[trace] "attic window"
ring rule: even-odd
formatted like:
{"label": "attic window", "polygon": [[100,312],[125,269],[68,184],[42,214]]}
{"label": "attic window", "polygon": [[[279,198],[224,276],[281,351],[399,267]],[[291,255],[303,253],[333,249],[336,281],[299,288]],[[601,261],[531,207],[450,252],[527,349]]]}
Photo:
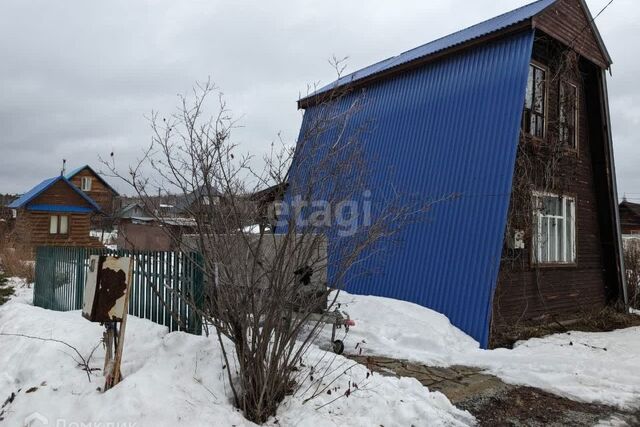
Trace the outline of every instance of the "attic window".
{"label": "attic window", "polygon": [[546,70],[543,68],[534,64],[530,64],[522,123],[522,129],[527,134],[539,138],[544,138],[545,130],[546,100]]}
{"label": "attic window", "polygon": [[558,135],[560,143],[570,148],[577,148],[577,131],[578,99],[578,93],[576,85],[566,81],[561,81],[559,85],[559,130]]}
{"label": "attic window", "polygon": [[81,190],[84,191],[91,191],[92,183],[92,178],[90,177],[81,177]]}

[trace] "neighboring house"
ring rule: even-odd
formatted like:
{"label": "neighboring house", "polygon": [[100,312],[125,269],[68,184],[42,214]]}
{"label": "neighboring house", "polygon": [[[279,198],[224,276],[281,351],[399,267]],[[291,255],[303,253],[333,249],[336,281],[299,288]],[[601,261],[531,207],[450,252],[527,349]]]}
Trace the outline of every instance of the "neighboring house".
{"label": "neighboring house", "polygon": [[107,217],[112,217],[119,207],[118,202],[119,193],[103,178],[88,165],[85,165],[66,173],[65,177],[78,188],[90,197],[100,208]]}
{"label": "neighboring house", "polygon": [[[444,313],[453,323],[487,347],[492,332],[524,320],[556,316],[559,320],[575,318],[581,312],[625,300],[616,190],[605,72],[612,63],[584,0],[541,0],[354,72],[298,101],[305,111],[300,138],[321,118],[327,101],[338,92],[336,111],[344,111],[360,97],[364,99],[350,116],[346,131],[358,132],[364,143],[363,161],[369,162],[368,188],[373,204],[396,192],[438,201],[445,195],[457,195],[432,206],[425,221],[408,224],[394,239],[402,243],[383,254],[365,254],[365,266],[380,266],[381,273],[350,278],[348,291],[408,300]],[[531,161],[531,185],[515,187],[523,178],[519,168]],[[332,131],[310,136],[333,145]],[[294,158],[290,182],[305,174],[305,170],[296,170]],[[544,176],[544,169],[561,166],[554,176]],[[331,234],[329,247],[346,238]],[[556,163],[545,161],[552,154]],[[302,148],[295,155],[306,156]]]}
{"label": "neighboring house", "polygon": [[151,218],[149,214],[142,203],[137,202],[133,202],[128,204],[120,209],[115,215],[119,220],[125,219],[147,217]]}
{"label": "neighboring house", "polygon": [[134,202],[121,209],[117,214],[117,224],[118,230],[116,244],[119,249],[142,250],[169,251],[179,249],[182,235],[194,233],[195,228],[195,220],[191,218],[169,217],[162,217],[158,215],[153,215],[147,211],[142,203]]}
{"label": "neighboring house", "polygon": [[176,216],[189,217],[196,217],[212,210],[208,206],[220,205],[223,200],[222,194],[217,190],[212,188],[208,190],[205,186],[201,186],[190,193],[185,195],[176,196],[175,205]]}
{"label": "neighboring house", "polygon": [[18,195],[4,194],[0,194],[0,221],[10,221],[13,215],[13,211],[7,207],[10,204],[19,197]]}
{"label": "neighboring house", "polygon": [[640,239],[640,204],[628,202],[627,200],[623,200],[619,206],[619,211],[622,234],[625,235],[637,235]]}
{"label": "neighboring house", "polygon": [[43,181],[7,206],[13,210],[14,220],[14,227],[17,243],[33,250],[38,246],[70,246],[101,247],[99,240],[90,236],[90,231],[93,218],[102,214],[100,207],[87,195],[62,175]]}

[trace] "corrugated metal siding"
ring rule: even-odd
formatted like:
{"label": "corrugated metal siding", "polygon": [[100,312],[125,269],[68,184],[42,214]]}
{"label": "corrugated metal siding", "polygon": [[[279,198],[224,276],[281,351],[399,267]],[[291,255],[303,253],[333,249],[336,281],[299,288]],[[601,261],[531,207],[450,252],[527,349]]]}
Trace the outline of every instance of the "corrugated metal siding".
{"label": "corrugated metal siding", "polygon": [[467,42],[501,30],[524,21],[538,14],[556,2],[558,0],[539,0],[514,10],[446,36],[393,57],[389,58],[345,76],[334,82],[321,88],[309,97],[322,93],[395,67]]}
{"label": "corrugated metal siding", "polygon": [[[408,225],[399,235],[400,245],[388,244],[389,250],[382,255],[373,255],[364,268],[380,267],[381,273],[351,280],[348,290],[355,293],[377,295],[411,301],[446,314],[454,324],[479,341],[483,347],[487,345],[493,292],[498,274],[527,77],[533,42],[533,31],[526,31],[429,64],[421,68],[374,84],[339,101],[347,106],[361,93],[366,93],[364,106],[350,122],[350,129],[357,129],[370,122],[364,140],[371,176],[369,180],[374,208],[394,187],[404,194],[436,199],[456,192],[460,197],[434,205],[424,221]],[[307,129],[321,107],[311,107],[305,113],[302,129]],[[323,138],[333,143],[328,132]],[[330,245],[339,243],[334,236]],[[295,165],[291,175],[296,176]]]}

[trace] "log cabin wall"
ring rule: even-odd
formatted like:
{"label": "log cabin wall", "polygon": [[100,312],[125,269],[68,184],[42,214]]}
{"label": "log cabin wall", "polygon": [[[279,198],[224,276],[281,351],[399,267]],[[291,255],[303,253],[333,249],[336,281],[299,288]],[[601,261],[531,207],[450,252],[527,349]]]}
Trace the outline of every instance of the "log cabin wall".
{"label": "log cabin wall", "polygon": [[[74,213],[64,212],[64,206],[73,206],[91,208],[89,203],[63,181],[58,181],[48,189],[30,202],[28,206],[39,205],[61,206],[60,211],[56,211],[54,207],[48,212],[36,211],[31,211],[27,209],[18,209],[15,221],[15,230],[21,244],[33,250],[38,246],[50,245],[55,246],[74,246],[99,247],[103,246],[98,240],[90,236],[91,222],[97,212],[83,213]],[[68,234],[50,234],[50,219],[51,215],[68,215]]]}
{"label": "log cabin wall", "polygon": [[[58,212],[37,212],[21,210],[17,219],[16,226],[16,231],[27,238],[22,241],[33,249],[39,246],[70,246],[93,247],[103,247],[99,240],[90,236],[91,222],[91,214],[81,214]],[[49,229],[51,215],[67,215],[69,219],[68,234],[50,234]]]}
{"label": "log cabin wall", "polygon": [[64,182],[60,180],[54,184],[44,192],[30,202],[29,205],[50,205],[73,206],[77,206],[91,208],[91,204]]}
{"label": "log cabin wall", "polygon": [[[493,304],[493,333],[507,326],[511,327],[521,321],[539,320],[551,316],[561,320],[579,317],[580,313],[599,309],[605,306],[614,291],[608,287],[615,286],[615,261],[607,248],[611,241],[601,236],[610,234],[611,219],[607,210],[608,193],[605,183],[606,173],[601,165],[605,164],[603,124],[601,120],[601,103],[606,101],[599,96],[598,78],[607,60],[599,47],[579,0],[562,0],[559,4],[535,18],[537,30],[532,59],[534,63],[548,67],[555,60],[551,56],[567,51],[567,44],[575,39],[574,50],[579,54],[578,117],[577,150],[565,152],[567,157],[561,160],[565,167],[558,180],[562,188],[555,188],[553,192],[575,198],[576,262],[570,265],[540,266],[534,264],[532,259],[533,235],[526,232],[524,249],[510,249],[506,243],[510,236],[505,235],[505,248]],[[547,84],[546,122],[557,120],[559,109],[559,85]],[[519,144],[533,144],[529,138],[523,137]],[[548,69],[548,76],[557,70]],[[508,227],[506,233],[513,232]]]}

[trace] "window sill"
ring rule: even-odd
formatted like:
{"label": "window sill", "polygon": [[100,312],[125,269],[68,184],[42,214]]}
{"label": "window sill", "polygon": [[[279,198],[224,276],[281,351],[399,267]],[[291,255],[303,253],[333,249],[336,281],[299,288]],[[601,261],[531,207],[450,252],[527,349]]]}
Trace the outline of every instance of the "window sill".
{"label": "window sill", "polygon": [[568,263],[534,263],[536,262],[532,263],[532,268],[549,269],[562,269],[577,268],[578,266],[576,262]]}

